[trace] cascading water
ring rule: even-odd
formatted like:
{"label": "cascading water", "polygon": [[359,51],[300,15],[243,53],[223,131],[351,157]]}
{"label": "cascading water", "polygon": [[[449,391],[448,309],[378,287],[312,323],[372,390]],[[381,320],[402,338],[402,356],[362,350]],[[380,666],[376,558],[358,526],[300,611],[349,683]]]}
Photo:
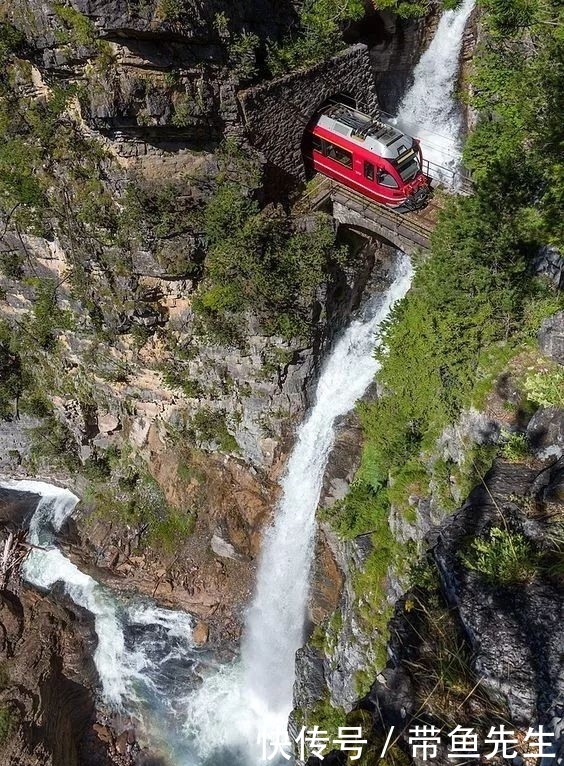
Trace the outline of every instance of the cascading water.
{"label": "cascading water", "polygon": [[191,641],[193,620],[188,614],[160,608],[148,600],[130,602],[117,599],[110,591],[82,572],[56,547],[56,537],[76,506],[78,499],[71,491],[38,481],[5,481],[0,485],[7,489],[39,495],[40,499],[30,523],[28,541],[33,546],[24,563],[22,574],[29,583],[43,590],[48,590],[59,582],[74,602],[94,615],[97,643],[94,658],[100,679],[103,699],[109,711],[131,716],[156,746],[175,757],[179,747],[175,735],[179,728],[178,713],[174,706],[181,694],[185,695],[196,685],[197,669],[207,664]]}
{"label": "cascading water", "polygon": [[303,644],[315,530],[315,513],[319,500],[325,468],[334,439],[334,427],[337,419],[351,410],[373,380],[378,365],[373,352],[378,343],[378,330],[394,303],[405,295],[411,283],[412,270],[408,257],[399,253],[393,282],[388,290],[368,304],[361,318],[353,321],[334,348],[323,369],[317,387],[315,405],[301,427],[282,482],[282,495],[273,525],[266,533],[257,578],[257,591],[248,616],[241,661],[208,681],[190,701],[187,730],[198,734],[205,763],[250,764],[259,762],[261,753],[257,741],[257,731],[276,738],[284,733],[292,706],[295,652]]}
{"label": "cascading water", "polygon": [[455,97],[455,91],[464,29],[475,4],[475,0],[464,0],[457,9],[443,12],[432,41],[415,68],[413,85],[402,98],[395,121],[405,132],[420,139],[424,158],[448,171],[439,179],[447,183],[453,180],[453,172],[458,169],[461,159],[462,114],[459,103]]}

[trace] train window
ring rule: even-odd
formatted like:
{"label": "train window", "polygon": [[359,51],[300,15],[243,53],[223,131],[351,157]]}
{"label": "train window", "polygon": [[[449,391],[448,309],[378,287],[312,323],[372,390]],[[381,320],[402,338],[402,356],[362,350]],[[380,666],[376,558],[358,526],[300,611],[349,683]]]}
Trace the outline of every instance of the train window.
{"label": "train window", "polygon": [[378,173],[377,180],[378,184],[388,187],[393,188],[398,188],[398,184],[391,174],[383,170],[379,170]]}
{"label": "train window", "polygon": [[374,165],[371,163],[365,160],[364,165],[364,175],[368,180],[373,181],[374,179]]}
{"label": "train window", "polygon": [[322,152],[323,150],[323,140],[318,136],[313,134],[312,139],[312,147],[315,151]]}
{"label": "train window", "polygon": [[353,162],[352,159],[352,153],[345,150],[340,147],[325,140],[325,155],[330,158],[352,169]]}

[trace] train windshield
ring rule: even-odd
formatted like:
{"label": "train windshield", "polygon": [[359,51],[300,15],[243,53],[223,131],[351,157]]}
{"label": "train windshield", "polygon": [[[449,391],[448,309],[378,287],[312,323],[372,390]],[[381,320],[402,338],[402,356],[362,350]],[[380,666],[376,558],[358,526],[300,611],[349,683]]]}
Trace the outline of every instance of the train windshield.
{"label": "train windshield", "polygon": [[411,180],[420,170],[419,158],[413,149],[411,149],[396,160],[394,164],[399,172],[401,177],[404,182]]}

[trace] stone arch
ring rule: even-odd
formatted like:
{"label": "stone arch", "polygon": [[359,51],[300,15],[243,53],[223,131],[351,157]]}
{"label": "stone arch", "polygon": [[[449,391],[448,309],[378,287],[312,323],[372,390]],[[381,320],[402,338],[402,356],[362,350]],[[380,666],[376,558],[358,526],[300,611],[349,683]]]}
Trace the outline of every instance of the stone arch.
{"label": "stone arch", "polygon": [[322,62],[309,70],[293,73],[277,80],[240,92],[238,99],[248,139],[253,146],[262,152],[266,161],[266,186],[281,196],[305,181],[305,172],[302,156],[302,145],[303,135],[311,119],[323,104],[333,97],[341,95],[360,105],[371,114],[376,114],[378,106],[374,77],[367,47],[363,44],[357,44],[326,62]]}

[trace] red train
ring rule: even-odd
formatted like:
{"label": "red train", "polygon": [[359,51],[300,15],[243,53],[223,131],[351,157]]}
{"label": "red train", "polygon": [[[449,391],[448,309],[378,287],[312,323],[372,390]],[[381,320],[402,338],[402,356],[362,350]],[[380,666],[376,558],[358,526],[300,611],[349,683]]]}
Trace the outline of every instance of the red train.
{"label": "red train", "polygon": [[312,168],[375,201],[401,212],[416,210],[426,205],[431,193],[430,180],[422,171],[423,159],[418,141],[389,124],[376,120],[357,110],[343,104],[331,104],[320,111],[306,132],[304,154],[307,162]]}

